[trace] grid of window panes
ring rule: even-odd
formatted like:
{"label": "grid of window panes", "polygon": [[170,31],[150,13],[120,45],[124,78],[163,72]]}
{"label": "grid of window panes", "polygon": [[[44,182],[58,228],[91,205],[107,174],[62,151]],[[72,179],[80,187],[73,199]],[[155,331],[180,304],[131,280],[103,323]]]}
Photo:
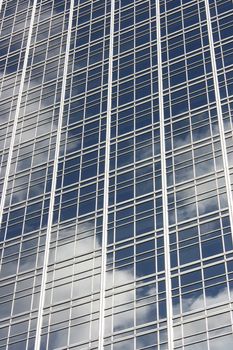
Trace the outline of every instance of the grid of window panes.
{"label": "grid of window panes", "polygon": [[[108,83],[108,63],[110,11],[110,5],[108,1],[95,3],[79,1],[74,2],[73,18],[69,56],[69,67],[66,83],[65,101],[60,100],[67,40],[67,31],[70,8],[70,1],[41,1],[37,3],[24,88],[7,189],[1,232],[1,238],[6,240],[2,256],[2,284],[9,286],[2,289],[3,295],[1,313],[5,326],[2,330],[2,347],[11,349],[34,348],[34,341],[42,268],[44,264],[45,234],[48,221],[48,215],[57,130],[58,117],[61,103],[64,103],[63,123],[59,156],[52,229],[41,339],[41,349],[69,346],[92,344],[94,349],[98,342],[99,302],[103,201],[106,114]],[[12,324],[8,334],[10,316]]]}
{"label": "grid of window panes", "polygon": [[[167,178],[168,184],[169,225],[174,333],[174,349],[212,349],[229,348],[233,340],[231,304],[232,296],[232,239],[223,163],[223,151],[221,147],[219,126],[217,116],[217,105],[214,87],[214,73],[211,58],[207,22],[207,8],[204,1],[161,1],[161,43],[163,66],[164,100]],[[232,39],[231,34],[233,6],[231,1],[208,1],[210,10],[213,32],[211,33],[214,42],[221,98],[221,104],[229,161],[232,166],[232,144],[231,99],[232,55]]]}
{"label": "grid of window panes", "polygon": [[156,8],[155,1],[115,1],[113,67],[110,161],[108,237],[107,256],[107,274],[105,317],[105,349],[167,349],[166,294],[164,263],[163,208],[161,182],[161,167],[159,113],[158,78],[156,24]]}
{"label": "grid of window panes", "polygon": [[110,25],[110,1],[85,1],[74,7],[71,35],[71,48],[69,56],[69,69],[66,81],[66,92],[64,106],[63,125],[62,129],[53,215],[53,225],[50,246],[46,288],[46,297],[43,314],[43,323],[41,341],[41,349],[54,349],[59,347],[81,349],[94,349],[98,348],[101,268],[104,182],[107,98],[108,90],[109,37]]}
{"label": "grid of window panes", "polygon": [[[69,1],[6,1],[2,4],[1,75],[1,85],[3,93],[1,97],[1,124],[3,148],[1,185],[3,181],[4,171],[8,156],[11,139],[11,132],[17,112],[18,118],[16,135],[13,141],[13,151],[9,176],[6,180],[7,184],[1,227],[1,320],[1,349],[33,349],[34,345],[41,285],[42,268],[44,264],[45,236],[47,223],[56,136],[57,122],[60,105],[61,86],[67,37],[67,27],[70,5]],[[31,41],[28,36],[33,6],[37,6],[33,21]],[[26,70],[22,71],[26,47],[30,47]],[[22,96],[18,96],[19,85],[22,80],[24,84]],[[20,111],[16,111],[17,98],[21,98]]]}
{"label": "grid of window panes", "polygon": [[[45,289],[45,298],[43,306],[40,349],[97,349],[99,342],[100,306],[101,294],[104,293],[104,350],[168,350],[167,298],[171,298],[173,309],[174,350],[214,350],[230,348],[233,341],[232,328],[233,248],[229,209],[223,162],[223,154],[214,81],[214,73],[218,77],[222,118],[224,126],[231,184],[233,188],[232,67],[233,2],[229,0],[27,0],[3,0],[0,11],[0,143],[1,147],[0,190],[7,182],[0,234],[0,350],[34,349],[41,287]],[[161,126],[158,57],[161,53],[162,69],[166,154],[161,154]],[[108,193],[104,192],[106,185],[105,163],[108,144],[106,138],[108,96],[111,87],[111,131]],[[167,192],[171,271],[166,270],[164,242],[164,209],[163,196]],[[213,69],[207,19],[207,3],[210,10],[212,33],[217,72]],[[45,252],[49,234],[49,260],[46,269],[46,284],[41,286]],[[104,209],[104,196],[108,196],[108,231],[103,233]],[[6,166],[12,141],[13,148],[9,177],[5,177]],[[47,231],[50,203],[54,199],[51,233]],[[110,51],[110,25],[114,23],[113,46],[113,58]],[[11,136],[16,116],[18,121],[14,141]],[[157,40],[158,20],[161,26],[161,45]],[[106,278],[105,289],[100,289],[103,270]],[[51,192],[54,170],[56,174],[55,193]],[[166,174],[161,171],[162,156],[166,161]],[[102,249],[103,237],[107,233],[107,250]],[[171,296],[166,283],[169,274],[172,286]],[[62,109],[62,129],[58,129],[58,120]],[[102,254],[106,254],[106,268],[102,269]],[[156,15],[156,3],[160,4],[160,19]],[[111,86],[109,84],[109,66],[112,60]],[[68,36],[68,24],[72,15],[72,29]],[[35,11],[30,37],[30,23],[34,7]],[[59,158],[55,159],[55,147],[59,147]],[[23,92],[19,96],[19,87],[23,80]],[[61,136],[60,145],[56,144],[58,132]],[[68,74],[63,72],[68,58]],[[165,174],[167,180],[167,189],[163,187]],[[61,93],[65,82],[65,98]],[[113,1],[115,9],[112,17],[111,12]],[[28,46],[30,54],[25,58]]]}

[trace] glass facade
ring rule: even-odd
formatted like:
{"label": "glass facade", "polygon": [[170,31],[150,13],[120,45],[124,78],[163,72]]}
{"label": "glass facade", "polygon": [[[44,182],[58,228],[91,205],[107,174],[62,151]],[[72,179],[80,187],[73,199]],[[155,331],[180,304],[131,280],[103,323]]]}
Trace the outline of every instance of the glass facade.
{"label": "glass facade", "polygon": [[233,48],[233,1],[227,0],[0,0],[0,192],[0,350],[55,350],[231,350],[233,345]]}

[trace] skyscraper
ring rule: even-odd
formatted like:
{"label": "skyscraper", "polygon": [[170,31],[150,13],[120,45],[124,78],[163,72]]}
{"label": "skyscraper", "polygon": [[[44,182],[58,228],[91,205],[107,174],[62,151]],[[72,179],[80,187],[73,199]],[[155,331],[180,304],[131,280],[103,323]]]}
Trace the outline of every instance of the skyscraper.
{"label": "skyscraper", "polygon": [[233,36],[233,2],[228,0],[0,0],[0,146],[1,161],[0,176],[1,199],[0,206],[0,264],[0,350],[50,350],[55,349],[98,350],[230,350],[233,346],[233,206],[232,197],[233,175]]}

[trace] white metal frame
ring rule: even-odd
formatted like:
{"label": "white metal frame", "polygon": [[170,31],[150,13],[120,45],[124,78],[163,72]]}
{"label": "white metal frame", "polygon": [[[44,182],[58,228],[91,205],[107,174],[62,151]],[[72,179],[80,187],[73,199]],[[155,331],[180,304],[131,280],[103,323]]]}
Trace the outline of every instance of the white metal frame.
{"label": "white metal frame", "polygon": [[55,194],[57,177],[58,163],[59,153],[59,149],[61,138],[61,134],[63,118],[64,106],[65,95],[67,76],[68,70],[69,56],[71,36],[72,22],[73,18],[74,4],[74,0],[71,0],[70,5],[69,19],[67,37],[65,57],[63,76],[60,107],[58,121],[56,143],[54,159],[54,164],[52,180],[51,191],[50,204],[49,209],[48,222],[46,234],[45,250],[43,270],[42,274],[41,289],[39,304],[38,315],[38,319],[36,333],[35,346],[35,350],[40,350],[43,310],[45,298],[45,292],[47,276],[47,271],[49,256],[49,252],[51,233],[53,217],[53,211],[55,199]]}
{"label": "white metal frame", "polygon": [[162,188],[163,208],[163,221],[164,243],[165,274],[166,286],[166,296],[167,318],[167,332],[168,350],[173,350],[174,346],[173,337],[173,317],[172,304],[171,281],[171,275],[170,271],[171,267],[170,260],[169,237],[168,205],[167,198],[167,189],[166,166],[165,129],[164,124],[164,112],[163,87],[162,64],[161,39],[160,14],[160,1],[156,0],[156,17],[157,39],[157,45],[158,67],[158,80],[159,102],[160,128],[161,161]]}
{"label": "white metal frame", "polygon": [[99,337],[98,350],[103,350],[104,346],[104,321],[105,299],[106,273],[106,266],[107,244],[108,216],[108,208],[109,200],[108,202],[109,192],[109,180],[110,148],[111,126],[111,120],[112,98],[112,81],[113,59],[114,30],[114,20],[115,4],[115,0],[111,0],[110,28],[109,51],[108,83],[107,111],[106,132],[105,155],[105,164],[104,187],[104,193],[103,216],[103,226],[102,249],[102,256],[101,275],[100,298],[100,305],[99,328]]}

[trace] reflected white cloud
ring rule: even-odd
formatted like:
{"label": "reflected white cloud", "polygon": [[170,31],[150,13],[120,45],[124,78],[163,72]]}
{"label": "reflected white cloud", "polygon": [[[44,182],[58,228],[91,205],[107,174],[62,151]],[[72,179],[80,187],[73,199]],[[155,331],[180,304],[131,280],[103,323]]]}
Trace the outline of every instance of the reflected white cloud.
{"label": "reflected white cloud", "polygon": [[[62,268],[56,271],[55,276],[62,278],[66,278],[67,282],[57,289],[54,295],[52,302],[59,302],[71,296],[74,298],[80,298],[91,294],[93,290],[98,291],[100,287],[100,275],[96,276],[95,282],[92,273],[93,266],[100,266],[101,262],[100,258],[94,258],[92,252],[101,249],[101,245],[90,232],[93,231],[93,225],[88,223],[79,226],[79,232],[85,232],[83,239],[77,241],[76,245],[72,242],[59,247],[56,256],[56,261],[60,263],[65,260],[71,261],[76,257],[77,261],[76,265]],[[114,286],[126,285],[123,290],[114,295],[114,302],[115,308],[122,311],[116,313],[114,317],[110,319],[106,318],[105,325],[105,334],[109,334],[118,330],[133,326],[135,321],[133,308],[127,312],[128,306],[124,305],[134,301],[134,295],[135,291],[131,289],[127,291],[127,284],[134,280],[134,272],[130,269],[121,270],[116,268],[114,272],[110,271],[106,271],[106,289],[110,289]],[[84,320],[89,317],[90,311],[90,302],[82,304],[78,307],[74,307],[72,311],[72,318],[80,322],[84,321],[83,325],[73,327],[71,336],[70,343],[85,341],[98,336],[98,329],[91,327],[90,321],[86,322]],[[138,325],[148,321],[154,305],[143,305],[137,309],[137,323]],[[83,276],[83,278],[74,282],[72,288],[72,282],[68,277],[74,270],[75,276],[79,278]],[[53,348],[61,346],[58,334],[56,337],[52,336],[53,342]],[[148,290],[147,296],[154,295],[155,291],[154,287],[150,287]],[[96,307],[96,311],[98,311],[99,300],[95,302]],[[82,336],[78,336],[81,326],[82,328]],[[58,318],[53,316],[53,322],[57,322]],[[69,236],[68,230],[66,235]]]}
{"label": "reflected white cloud", "polygon": [[[188,145],[192,142],[200,141],[211,136],[211,131],[213,135],[217,135],[219,133],[219,129],[217,123],[208,123],[209,119],[209,114],[206,112],[204,112],[197,116],[191,116],[191,119],[193,119],[191,127],[193,131],[186,131],[182,130],[182,121],[178,121],[178,124],[180,124],[180,129],[176,129],[181,133],[174,132],[173,139],[172,137],[173,144],[173,148],[178,148],[183,147]],[[200,121],[203,125],[199,128]],[[175,131],[176,127],[173,126]]]}
{"label": "reflected white cloud", "polygon": [[[208,182],[203,179],[197,179],[194,184],[194,181],[187,183],[187,188],[182,189],[178,188],[176,189],[180,190],[176,192],[176,205],[177,217],[178,221],[181,221],[197,217],[197,214],[201,215],[210,213],[215,211],[219,209],[219,203],[221,208],[228,207],[227,197],[224,189],[221,189],[221,193],[219,196],[220,204],[218,200],[217,193],[220,192],[217,187],[225,185],[222,180],[218,180],[212,176],[212,178],[208,178]],[[206,161],[199,165],[202,169],[203,172],[207,174],[213,172],[212,163]],[[191,171],[189,176],[187,175],[186,168],[184,171],[186,174],[184,175],[185,179],[190,176],[190,180],[195,178]],[[171,215],[170,219],[170,223],[174,223],[174,219]]]}
{"label": "reflected white cloud", "polygon": [[[225,305],[229,300],[228,290],[224,287],[217,295],[207,296],[205,301],[207,306],[216,306],[216,312],[213,308],[206,312],[208,313],[207,321],[203,317],[203,313],[199,318],[195,320],[195,313],[192,320],[189,312],[200,310],[204,308],[204,299],[202,295],[196,298],[187,298],[184,302],[184,311],[189,313],[186,321],[186,317],[184,313],[183,335],[185,338],[185,349],[194,350],[219,350],[223,349],[230,350],[232,349],[233,336],[232,334],[224,336],[223,334],[229,332],[229,325],[231,328],[231,316],[229,310]],[[189,345],[193,342],[200,341],[200,339],[205,339],[207,330],[207,326],[210,333],[210,347],[207,346],[207,341],[203,341],[195,344]],[[178,339],[182,337],[180,326],[175,326],[175,339]],[[174,307],[174,313],[178,312],[179,307],[178,305]],[[219,338],[212,338],[215,336],[220,336]],[[198,335],[202,333],[202,337]]]}
{"label": "reflected white cloud", "polygon": [[[61,268],[55,270],[55,278],[66,281],[61,288],[57,287],[51,303],[59,303],[70,298],[80,300],[82,304],[74,306],[71,314],[72,320],[76,319],[77,326],[74,325],[71,329],[70,337],[68,342],[68,329],[69,309],[64,309],[59,312],[52,314],[51,323],[56,330],[56,323],[62,322],[63,326],[68,325],[62,330],[58,330],[52,332],[49,340],[50,348],[55,349],[61,346],[66,346],[67,342],[74,344],[98,337],[98,320],[91,324],[89,314],[94,311],[98,311],[99,305],[99,300],[79,299],[91,294],[94,289],[97,293],[100,287],[99,274],[96,286],[93,285],[93,276],[92,272],[93,266],[100,266],[100,256],[94,257],[93,251],[101,249],[100,241],[96,240],[93,234],[93,223],[79,224],[78,230],[75,234],[73,230],[63,230],[63,237],[83,237],[75,243],[72,241],[60,246],[55,257],[56,261]],[[116,331],[124,329],[128,327],[133,327],[135,322],[134,315],[134,290],[127,287],[134,278],[133,270],[129,269],[120,270],[116,268],[114,274],[111,270],[106,272],[106,289],[111,289],[114,285],[117,292],[117,286],[124,285],[114,296],[113,306],[115,310],[120,310],[112,318],[106,318],[105,323],[105,334],[111,334],[113,330]],[[156,305],[151,304],[149,305],[142,305],[136,309],[136,321],[138,326],[149,321],[152,313],[156,312]],[[184,299],[183,308],[184,312],[189,312],[203,309],[204,305],[204,300],[202,295],[195,298],[190,298]],[[215,295],[210,295],[206,298],[208,306],[220,305],[229,300],[227,289],[222,289]],[[35,259],[26,259],[22,264],[23,271],[30,269],[35,267]],[[193,323],[186,327],[186,333],[191,335],[200,331],[200,326]],[[153,296],[157,294],[154,287],[148,288],[146,296]],[[2,310],[2,315],[9,315],[10,306],[4,304]],[[21,312],[20,303],[20,299],[15,306],[14,312]],[[211,320],[211,328],[217,327],[219,320]],[[73,283],[71,277],[74,271],[76,273],[75,278],[83,278]],[[213,350],[219,350],[220,342],[215,342],[213,346]],[[174,307],[174,314],[177,314],[179,305]],[[226,337],[225,350],[230,343]],[[24,303],[30,309],[31,305]],[[44,258],[41,255],[41,264]],[[71,265],[66,264],[65,261],[71,263]],[[145,346],[142,341],[141,346]],[[198,349],[202,349],[201,344]],[[23,311],[28,311],[26,310],[24,306]],[[76,264],[73,264],[75,258]]]}

